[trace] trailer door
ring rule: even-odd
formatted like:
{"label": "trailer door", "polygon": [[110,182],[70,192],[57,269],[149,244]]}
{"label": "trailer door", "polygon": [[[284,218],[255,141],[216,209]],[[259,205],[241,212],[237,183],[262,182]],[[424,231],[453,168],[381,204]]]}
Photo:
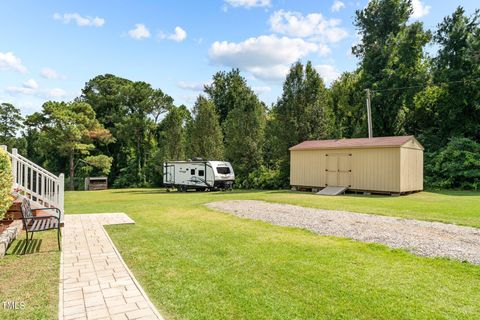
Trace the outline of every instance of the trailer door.
{"label": "trailer door", "polygon": [[164,166],[164,184],[174,184],[175,182],[175,166],[172,164],[168,164],[167,162]]}

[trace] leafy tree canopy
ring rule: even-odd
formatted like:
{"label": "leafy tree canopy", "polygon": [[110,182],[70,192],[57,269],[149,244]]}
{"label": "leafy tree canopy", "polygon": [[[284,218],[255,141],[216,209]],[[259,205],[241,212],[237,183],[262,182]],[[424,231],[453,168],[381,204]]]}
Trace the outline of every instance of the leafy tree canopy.
{"label": "leafy tree canopy", "polygon": [[96,118],[94,110],[89,104],[79,101],[67,102],[55,102],[49,101],[44,104],[41,112],[35,113],[28,117],[26,122],[29,126],[37,128],[40,132],[41,136],[43,149],[47,152],[52,152],[53,150],[60,155],[69,158],[70,188],[74,189],[74,179],[75,157],[81,157],[88,156],[95,147],[92,141],[97,140],[102,143],[107,144],[113,140],[109,131],[103,128]]}
{"label": "leafy tree canopy", "polygon": [[11,149],[15,143],[17,139],[16,139],[20,129],[23,127],[23,118],[19,109],[9,103],[0,103],[0,145],[6,145]]}

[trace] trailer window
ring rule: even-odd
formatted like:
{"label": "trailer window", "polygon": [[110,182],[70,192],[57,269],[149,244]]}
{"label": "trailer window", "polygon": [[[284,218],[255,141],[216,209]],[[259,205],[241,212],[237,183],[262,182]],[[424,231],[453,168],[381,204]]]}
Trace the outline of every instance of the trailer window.
{"label": "trailer window", "polygon": [[217,167],[217,172],[220,174],[230,174],[231,172],[229,167]]}
{"label": "trailer window", "polygon": [[201,176],[204,176],[204,170],[199,170],[199,174],[197,175]]}
{"label": "trailer window", "polygon": [[195,175],[195,169],[191,169],[190,172],[191,170],[191,175]]}

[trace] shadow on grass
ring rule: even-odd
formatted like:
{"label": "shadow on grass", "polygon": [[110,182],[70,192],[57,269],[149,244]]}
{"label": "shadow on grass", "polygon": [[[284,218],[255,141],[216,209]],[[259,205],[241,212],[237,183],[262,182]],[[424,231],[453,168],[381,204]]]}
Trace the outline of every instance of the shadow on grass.
{"label": "shadow on grass", "polygon": [[12,255],[22,255],[24,250],[25,249],[25,254],[39,253],[43,242],[43,239],[33,239],[29,241],[28,247],[25,249],[25,246],[26,246],[26,240],[24,239],[23,240],[17,240],[15,241],[15,247],[8,253]]}
{"label": "shadow on grass", "polygon": [[[47,253],[56,252],[58,251],[58,249],[44,250],[42,250],[43,239],[31,239],[33,240],[29,240],[28,246],[25,250],[25,254],[43,254]],[[14,247],[10,247],[8,250],[7,254],[10,255],[15,255],[20,256],[24,254],[24,249],[26,245],[26,241],[25,239],[21,240],[16,239],[14,243]],[[48,244],[47,247],[49,247]]]}
{"label": "shadow on grass", "polygon": [[480,197],[480,191],[475,191],[457,190],[425,190],[425,191],[430,193],[442,195],[453,196],[457,197],[458,196],[468,196],[473,197],[471,196],[476,196]]}

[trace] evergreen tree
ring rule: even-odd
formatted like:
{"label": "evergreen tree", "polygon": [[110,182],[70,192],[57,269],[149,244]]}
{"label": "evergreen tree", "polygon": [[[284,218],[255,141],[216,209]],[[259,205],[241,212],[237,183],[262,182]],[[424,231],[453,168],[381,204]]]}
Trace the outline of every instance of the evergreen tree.
{"label": "evergreen tree", "polygon": [[157,127],[161,117],[173,103],[173,99],[159,89],[153,89],[150,84],[143,82],[135,82],[109,74],[97,76],[88,82],[82,91],[81,100],[91,104],[98,117],[99,121],[111,132],[116,142],[107,147],[97,146],[104,153],[113,157],[112,170],[110,177],[112,182],[117,186],[122,187],[133,185],[137,186],[148,185],[151,177],[147,175],[146,168],[150,161],[154,161],[159,139]]}
{"label": "evergreen tree", "polygon": [[225,142],[225,156],[227,160],[231,162],[240,180],[247,178],[248,173],[258,168],[263,161],[263,157],[262,153],[264,140],[265,118],[265,106],[248,86],[245,79],[241,76],[238,69],[234,69],[227,73],[221,72],[214,75],[212,84],[205,87],[205,91],[213,102],[219,114]]}
{"label": "evergreen tree", "polygon": [[[95,140],[106,144],[112,141],[110,132],[101,125],[96,118],[93,109],[89,104],[79,101],[74,101],[69,103],[48,101],[42,107],[42,111],[33,114],[27,118],[27,124],[32,128],[36,128],[39,132],[41,141],[39,145],[42,147],[43,152],[51,153],[56,151],[59,155],[68,158],[69,178],[69,189],[74,191],[75,159],[88,157],[95,148],[93,141]],[[95,158],[89,158],[94,162]]]}
{"label": "evergreen tree", "polygon": [[439,126],[442,142],[446,143],[451,136],[472,138],[480,142],[480,11],[478,10],[470,17],[466,16],[463,8],[459,7],[452,15],[445,18],[438,28],[434,35],[434,42],[439,45],[439,51],[433,62],[433,81],[441,86],[442,94],[437,101],[436,111],[440,116],[436,125]]}
{"label": "evergreen tree", "polygon": [[183,105],[179,107],[172,106],[163,120],[160,125],[161,145],[160,143],[161,152],[160,154],[162,161],[175,160],[185,160],[186,156],[186,124],[190,116],[188,109]]}
{"label": "evergreen tree", "polygon": [[203,96],[199,96],[195,104],[193,111],[193,120],[189,127],[187,148],[189,157],[201,157],[206,159],[219,160],[223,159],[224,155],[223,140],[223,136],[219,121],[219,117],[214,104]]}
{"label": "evergreen tree", "polygon": [[335,120],[334,130],[333,135],[338,138],[346,138],[365,137],[367,134],[367,127],[365,95],[361,87],[360,79],[360,75],[358,71],[354,72],[346,72],[342,74],[340,78],[333,82],[330,90],[332,98],[333,113]]}
{"label": "evergreen tree", "polygon": [[17,135],[19,131],[23,126],[23,119],[20,110],[9,103],[0,103],[0,145],[6,145],[10,149],[17,146],[15,145],[17,141]]}
{"label": "evergreen tree", "polygon": [[221,71],[214,74],[212,84],[205,86],[204,91],[213,102],[217,110],[221,125],[225,121],[230,111],[234,108],[238,101],[242,96],[246,83],[244,78],[240,74],[240,69],[233,69],[229,72]]}
{"label": "evergreen tree", "polygon": [[329,93],[324,84],[322,79],[309,61],[305,67],[299,61],[291,67],[283,86],[283,92],[281,97],[273,108],[273,120],[272,127],[269,131],[274,135],[276,150],[276,157],[281,170],[281,174],[285,184],[288,184],[289,172],[289,148],[305,140],[320,139],[325,139],[331,137],[333,121],[331,109],[331,98]]}
{"label": "evergreen tree", "polygon": [[428,79],[427,66],[423,49],[430,38],[430,33],[423,30],[423,24],[419,22],[407,23],[413,11],[411,2],[407,0],[371,0],[365,9],[356,11],[355,25],[361,36],[361,42],[352,48],[353,53],[360,59],[361,81],[364,89],[372,89],[372,114],[374,135],[379,136],[397,135],[406,133],[405,124],[413,105],[414,96],[418,92]]}

